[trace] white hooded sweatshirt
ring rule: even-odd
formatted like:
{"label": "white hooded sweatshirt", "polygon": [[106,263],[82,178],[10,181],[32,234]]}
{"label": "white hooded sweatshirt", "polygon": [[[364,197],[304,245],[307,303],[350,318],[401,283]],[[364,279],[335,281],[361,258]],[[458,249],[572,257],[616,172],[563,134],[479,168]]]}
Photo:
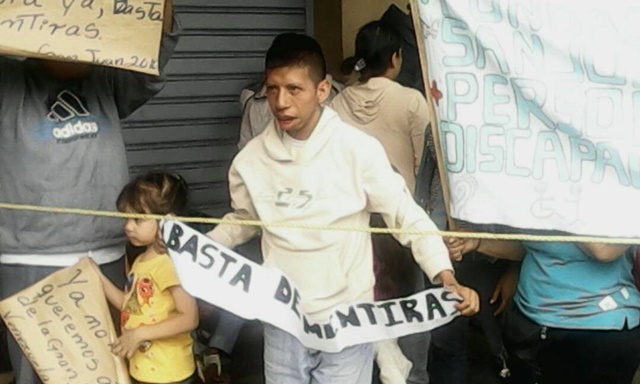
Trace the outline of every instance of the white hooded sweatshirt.
{"label": "white hooded sweatshirt", "polygon": [[[343,122],[332,109],[325,107],[316,127],[295,159],[282,142],[283,133],[273,121],[235,157],[229,173],[229,181],[233,212],[226,215],[225,219],[261,220],[268,223],[285,221],[294,223],[355,228],[367,227],[371,213],[381,213],[389,227],[410,230],[436,230],[436,226],[415,202],[402,177],[392,169],[381,145],[376,139]],[[373,299],[374,276],[371,237],[369,233],[353,231],[311,230],[267,226],[262,229],[262,248],[265,266],[278,268],[293,281],[300,291],[302,309],[313,321],[326,322],[329,314],[337,305]],[[452,270],[447,249],[439,236],[397,235],[397,239],[404,245],[411,246],[415,259],[432,281],[442,270]],[[226,246],[233,247],[247,241],[260,231],[256,227],[232,225],[218,225],[208,236]]]}

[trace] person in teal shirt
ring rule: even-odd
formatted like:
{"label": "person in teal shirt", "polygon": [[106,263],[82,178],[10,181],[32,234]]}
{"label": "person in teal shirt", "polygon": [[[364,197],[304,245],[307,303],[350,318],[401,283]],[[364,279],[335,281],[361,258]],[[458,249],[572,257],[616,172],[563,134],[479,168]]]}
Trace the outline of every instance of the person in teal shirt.
{"label": "person in teal shirt", "polygon": [[640,363],[640,293],[634,283],[632,274],[633,248],[625,245],[613,245],[590,243],[581,244],[554,242],[513,242],[470,239],[449,239],[448,244],[451,256],[465,254],[474,250],[497,257],[522,261],[516,295],[507,317],[505,332],[508,339],[521,350],[532,352],[531,359],[538,371],[540,383],[621,384],[630,383]]}

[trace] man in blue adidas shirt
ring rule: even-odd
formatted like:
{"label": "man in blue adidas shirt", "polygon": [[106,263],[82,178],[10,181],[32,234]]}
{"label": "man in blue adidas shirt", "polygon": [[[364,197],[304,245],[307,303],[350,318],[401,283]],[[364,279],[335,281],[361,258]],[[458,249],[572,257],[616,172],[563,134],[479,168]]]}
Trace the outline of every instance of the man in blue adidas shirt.
{"label": "man in blue adidas shirt", "polygon": [[[77,63],[29,59],[21,61],[0,57],[0,202],[104,210],[113,210],[118,193],[129,178],[120,121],[130,115],[161,90],[165,79],[162,72],[177,42],[177,35],[173,33],[172,0],[167,0],[165,8],[164,29],[159,65],[161,76],[153,76],[117,69]],[[124,286],[124,237],[120,220],[106,218],[0,210],[0,300],[11,296],[61,268],[71,265],[89,253],[112,280],[120,286]],[[14,340],[9,338],[9,353],[18,384],[32,384],[40,382],[28,361]]]}

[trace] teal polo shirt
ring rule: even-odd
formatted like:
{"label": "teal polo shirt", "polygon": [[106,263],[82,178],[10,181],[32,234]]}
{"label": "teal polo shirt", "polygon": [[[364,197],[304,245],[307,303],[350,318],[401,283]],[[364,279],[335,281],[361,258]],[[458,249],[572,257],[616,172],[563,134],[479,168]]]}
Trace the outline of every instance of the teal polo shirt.
{"label": "teal polo shirt", "polygon": [[631,330],[640,324],[640,295],[632,277],[632,251],[612,262],[599,262],[586,255],[577,245],[569,243],[524,242],[526,253],[523,262],[518,286],[514,301],[523,314],[540,325],[567,329],[620,330],[626,327]]}

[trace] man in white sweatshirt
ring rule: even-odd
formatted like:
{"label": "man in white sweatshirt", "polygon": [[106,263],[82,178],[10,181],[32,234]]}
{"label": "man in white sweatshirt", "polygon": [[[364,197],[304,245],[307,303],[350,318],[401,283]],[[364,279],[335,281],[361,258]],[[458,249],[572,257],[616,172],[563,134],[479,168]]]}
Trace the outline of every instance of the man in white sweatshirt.
{"label": "man in white sweatshirt", "polygon": [[[380,213],[389,227],[410,230],[436,230],[435,225],[415,202],[402,177],[393,170],[380,143],[374,138],[343,122],[334,111],[321,105],[330,93],[330,85],[326,78],[326,65],[319,43],[307,36],[288,33],[276,37],[266,56],[266,87],[268,101],[275,118],[262,133],[249,143],[234,159],[228,176],[233,210],[224,218],[255,220],[360,228],[368,226],[371,213]],[[262,248],[265,266],[279,268],[296,284],[302,296],[301,308],[315,322],[328,322],[328,314],[338,305],[373,299],[374,282],[371,236],[364,232],[336,231],[314,231],[302,229],[265,227],[262,234]],[[369,343],[350,347],[338,353],[328,353],[305,348],[298,340],[283,331],[265,324],[265,374],[267,384],[309,383],[362,384],[371,383],[373,348]],[[478,312],[478,297],[474,291],[459,285],[454,277],[447,249],[440,237],[400,234],[395,237],[404,245],[411,246],[415,259],[431,280],[439,282],[457,292],[464,300],[457,306],[464,316]],[[219,225],[208,236],[228,247],[234,247],[257,235],[260,228],[234,225]]]}

